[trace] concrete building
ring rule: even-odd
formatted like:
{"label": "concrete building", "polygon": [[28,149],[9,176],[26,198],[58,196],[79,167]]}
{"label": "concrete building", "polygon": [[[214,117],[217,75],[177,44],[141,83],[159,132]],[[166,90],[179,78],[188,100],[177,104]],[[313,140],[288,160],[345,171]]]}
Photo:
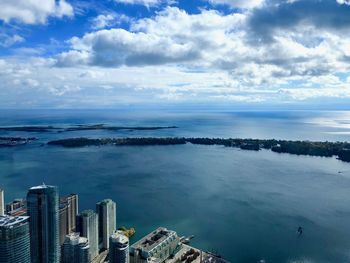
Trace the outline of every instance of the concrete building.
{"label": "concrete building", "polygon": [[96,204],[96,211],[98,215],[99,235],[99,240],[100,248],[103,249],[108,249],[109,247],[109,238],[116,228],[116,203],[114,202],[110,199],[106,199]]}
{"label": "concrete building", "polygon": [[129,241],[128,237],[125,236],[122,231],[115,231],[110,237],[110,242],[109,240],[110,245],[109,252],[109,263],[129,263]]}
{"label": "concrete building", "polygon": [[15,199],[15,200],[7,204],[6,205],[6,213],[7,215],[16,216],[26,216],[27,212],[26,204],[26,200],[24,199]]}
{"label": "concrete building", "polygon": [[130,263],[145,263],[148,261],[159,263],[165,262],[164,261],[175,254],[178,249],[180,241],[175,231],[172,231],[162,227],[160,227],[140,240],[133,244],[130,248]]}
{"label": "concrete building", "polygon": [[31,263],[59,263],[60,259],[59,230],[59,207],[58,188],[54,186],[48,186],[44,184],[42,185],[30,188],[27,194],[27,201],[28,215],[30,218]]}
{"label": "concrete building", "polygon": [[29,221],[29,217],[18,217],[4,216],[0,216],[0,263],[31,263],[30,252],[30,244]]}
{"label": "concrete building", "polygon": [[70,234],[70,232],[68,228],[68,206],[65,204],[60,204],[59,207],[59,241],[61,246],[64,242],[66,237],[66,235]]}
{"label": "concrete building", "polygon": [[78,214],[78,195],[76,194],[71,194],[67,196],[61,198],[60,201],[61,204],[65,204],[68,208],[68,216],[67,220],[68,228],[68,232],[71,233],[76,231],[76,217]]}
{"label": "concrete building", "polygon": [[79,232],[82,237],[86,237],[89,240],[91,259],[97,258],[99,250],[98,227],[98,215],[92,210],[84,210],[84,211],[80,213],[77,217],[77,232]]}
{"label": "concrete building", "polygon": [[4,190],[0,189],[0,216],[4,216],[5,214],[4,195]]}
{"label": "concrete building", "polygon": [[89,263],[91,262],[89,249],[89,244],[87,238],[83,237],[80,237],[79,233],[72,233],[68,235],[67,235],[64,242],[62,246],[62,254],[61,263]]}
{"label": "concrete building", "polygon": [[59,233],[60,241],[60,245],[62,245],[65,240],[66,235],[67,235],[76,231],[76,218],[78,210],[78,196],[75,194],[70,194],[70,195],[60,198],[59,211],[59,220],[60,228],[59,226],[60,235]]}

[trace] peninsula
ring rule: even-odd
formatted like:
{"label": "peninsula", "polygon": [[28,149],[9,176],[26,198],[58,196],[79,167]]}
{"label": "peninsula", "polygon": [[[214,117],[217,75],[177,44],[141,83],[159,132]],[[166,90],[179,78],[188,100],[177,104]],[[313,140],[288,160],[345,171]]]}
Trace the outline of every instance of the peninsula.
{"label": "peninsula", "polygon": [[179,145],[188,143],[200,145],[219,145],[227,147],[232,147],[239,148],[243,150],[251,150],[258,151],[261,149],[266,149],[278,153],[287,153],[297,155],[304,155],[326,157],[331,157],[335,156],[339,159],[346,162],[350,162],[350,143],[344,142],[325,142],[303,141],[276,140],[274,139],[249,139],[229,138],[225,139],[219,138],[195,138],[173,137],[168,138],[146,137],[141,138],[103,138],[99,139],[81,138],[71,138],[59,140],[49,141],[48,145],[57,145],[65,147],[103,146],[105,145],[126,146],[132,146],[171,145]]}

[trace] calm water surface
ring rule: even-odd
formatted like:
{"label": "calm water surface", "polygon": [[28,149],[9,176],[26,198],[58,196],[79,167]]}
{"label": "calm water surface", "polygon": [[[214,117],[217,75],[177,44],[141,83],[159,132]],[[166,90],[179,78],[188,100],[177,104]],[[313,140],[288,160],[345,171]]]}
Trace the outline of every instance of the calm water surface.
{"label": "calm water surface", "polygon": [[[334,158],[321,158],[278,154],[267,151],[253,152],[215,146],[180,145],[176,146],[120,147],[90,147],[75,149],[65,149],[60,147],[40,145],[48,140],[56,138],[85,136],[92,137],[155,136],[187,136],[300,139],[342,141],[349,140],[350,116],[349,112],[253,112],[219,113],[152,113],[97,111],[61,111],[41,112],[1,111],[0,126],[44,124],[59,125],[107,123],[112,125],[143,126],[178,125],[179,129],[171,130],[122,132],[96,131],[61,133],[18,133],[2,132],[0,136],[34,136],[39,138],[39,142],[23,147],[0,149],[0,186],[6,190],[6,202],[25,195],[28,187],[42,182],[58,185],[62,194],[77,192],[80,197],[80,209],[94,208],[94,204],[100,199],[109,197],[115,200],[118,206],[117,218],[118,224],[136,228],[137,232],[133,242],[160,225],[176,230],[181,235],[195,235],[192,244],[206,250],[217,251],[233,263],[254,263],[261,259],[271,262],[350,262],[350,164],[338,161]],[[295,234],[299,225],[304,227],[304,235],[299,237]]]}

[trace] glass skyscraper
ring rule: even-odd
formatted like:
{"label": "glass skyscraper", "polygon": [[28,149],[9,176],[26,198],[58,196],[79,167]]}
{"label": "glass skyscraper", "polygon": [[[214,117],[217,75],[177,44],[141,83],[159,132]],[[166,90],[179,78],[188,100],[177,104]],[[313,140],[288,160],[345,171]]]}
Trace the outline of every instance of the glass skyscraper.
{"label": "glass skyscraper", "polygon": [[31,263],[30,252],[30,245],[29,224],[27,216],[23,217],[0,216],[0,263]]}
{"label": "glass skyscraper", "polygon": [[3,216],[5,213],[4,209],[5,211],[4,196],[4,192],[1,188],[0,190],[0,216]]}
{"label": "glass skyscraper", "polygon": [[100,247],[103,249],[108,249],[109,247],[109,238],[116,228],[116,203],[114,202],[110,199],[106,199],[96,204],[96,210],[98,214],[99,234],[99,239]]}
{"label": "glass skyscraper", "polygon": [[59,232],[59,201],[58,188],[54,186],[48,186],[43,184],[43,185],[30,188],[27,195],[27,200],[28,216],[30,216],[30,233],[31,255],[31,263],[59,263],[60,259]]}

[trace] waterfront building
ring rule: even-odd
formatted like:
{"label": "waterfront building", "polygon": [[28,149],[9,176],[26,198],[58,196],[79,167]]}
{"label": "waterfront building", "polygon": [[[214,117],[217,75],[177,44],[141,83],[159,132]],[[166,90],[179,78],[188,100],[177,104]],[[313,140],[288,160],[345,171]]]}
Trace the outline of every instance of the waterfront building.
{"label": "waterfront building", "polygon": [[4,208],[5,210],[4,203],[4,190],[0,189],[0,216],[4,216],[5,214]]}
{"label": "waterfront building", "polygon": [[128,237],[125,236],[122,231],[116,231],[110,236],[110,240],[109,242],[110,246],[109,251],[109,263],[129,263],[129,241]]}
{"label": "waterfront building", "polygon": [[96,211],[98,215],[99,236],[99,240],[100,248],[103,249],[108,249],[109,247],[109,238],[110,236],[116,228],[116,203],[114,202],[110,199],[106,199],[96,204]]}
{"label": "waterfront building", "polygon": [[76,194],[71,194],[67,196],[61,198],[60,203],[62,204],[66,204],[66,205],[68,208],[68,212],[67,217],[68,215],[67,222],[68,226],[67,226],[69,234],[76,231],[76,217],[78,214],[78,195]]}
{"label": "waterfront building", "polygon": [[4,216],[0,216],[0,263],[31,263],[30,252],[30,242],[29,221],[29,217],[20,217]]}
{"label": "waterfront building", "polygon": [[92,210],[83,210],[77,217],[77,232],[79,232],[82,237],[86,237],[87,238],[89,242],[90,248],[91,259],[93,259],[98,256],[99,249],[98,228],[98,215]]}
{"label": "waterfront building", "polygon": [[70,194],[70,195],[60,198],[59,211],[59,220],[60,228],[59,226],[60,235],[59,233],[60,241],[60,245],[62,245],[65,240],[66,235],[67,235],[76,231],[76,218],[78,210],[78,196],[75,194]]}
{"label": "waterfront building", "polygon": [[68,206],[65,204],[60,204],[59,207],[59,241],[61,246],[64,242],[66,237],[66,235],[70,234],[68,227]]}
{"label": "waterfront building", "polygon": [[44,184],[42,185],[30,188],[27,195],[27,203],[28,215],[30,218],[31,263],[59,263],[60,257],[59,234],[59,205],[58,188],[54,186],[49,186]]}
{"label": "waterfront building", "polygon": [[26,216],[27,212],[26,204],[26,200],[24,199],[13,199],[15,200],[7,204],[6,205],[6,213],[7,215],[16,216]]}
{"label": "waterfront building", "polygon": [[88,239],[84,237],[80,237],[79,233],[72,233],[68,235],[67,235],[64,242],[62,246],[62,254],[61,263],[89,263],[91,262]]}
{"label": "waterfront building", "polygon": [[147,263],[147,261],[151,260],[158,263],[161,263],[176,253],[179,247],[180,241],[175,231],[172,231],[162,227],[160,227],[140,240],[133,244],[130,248],[130,263]]}

